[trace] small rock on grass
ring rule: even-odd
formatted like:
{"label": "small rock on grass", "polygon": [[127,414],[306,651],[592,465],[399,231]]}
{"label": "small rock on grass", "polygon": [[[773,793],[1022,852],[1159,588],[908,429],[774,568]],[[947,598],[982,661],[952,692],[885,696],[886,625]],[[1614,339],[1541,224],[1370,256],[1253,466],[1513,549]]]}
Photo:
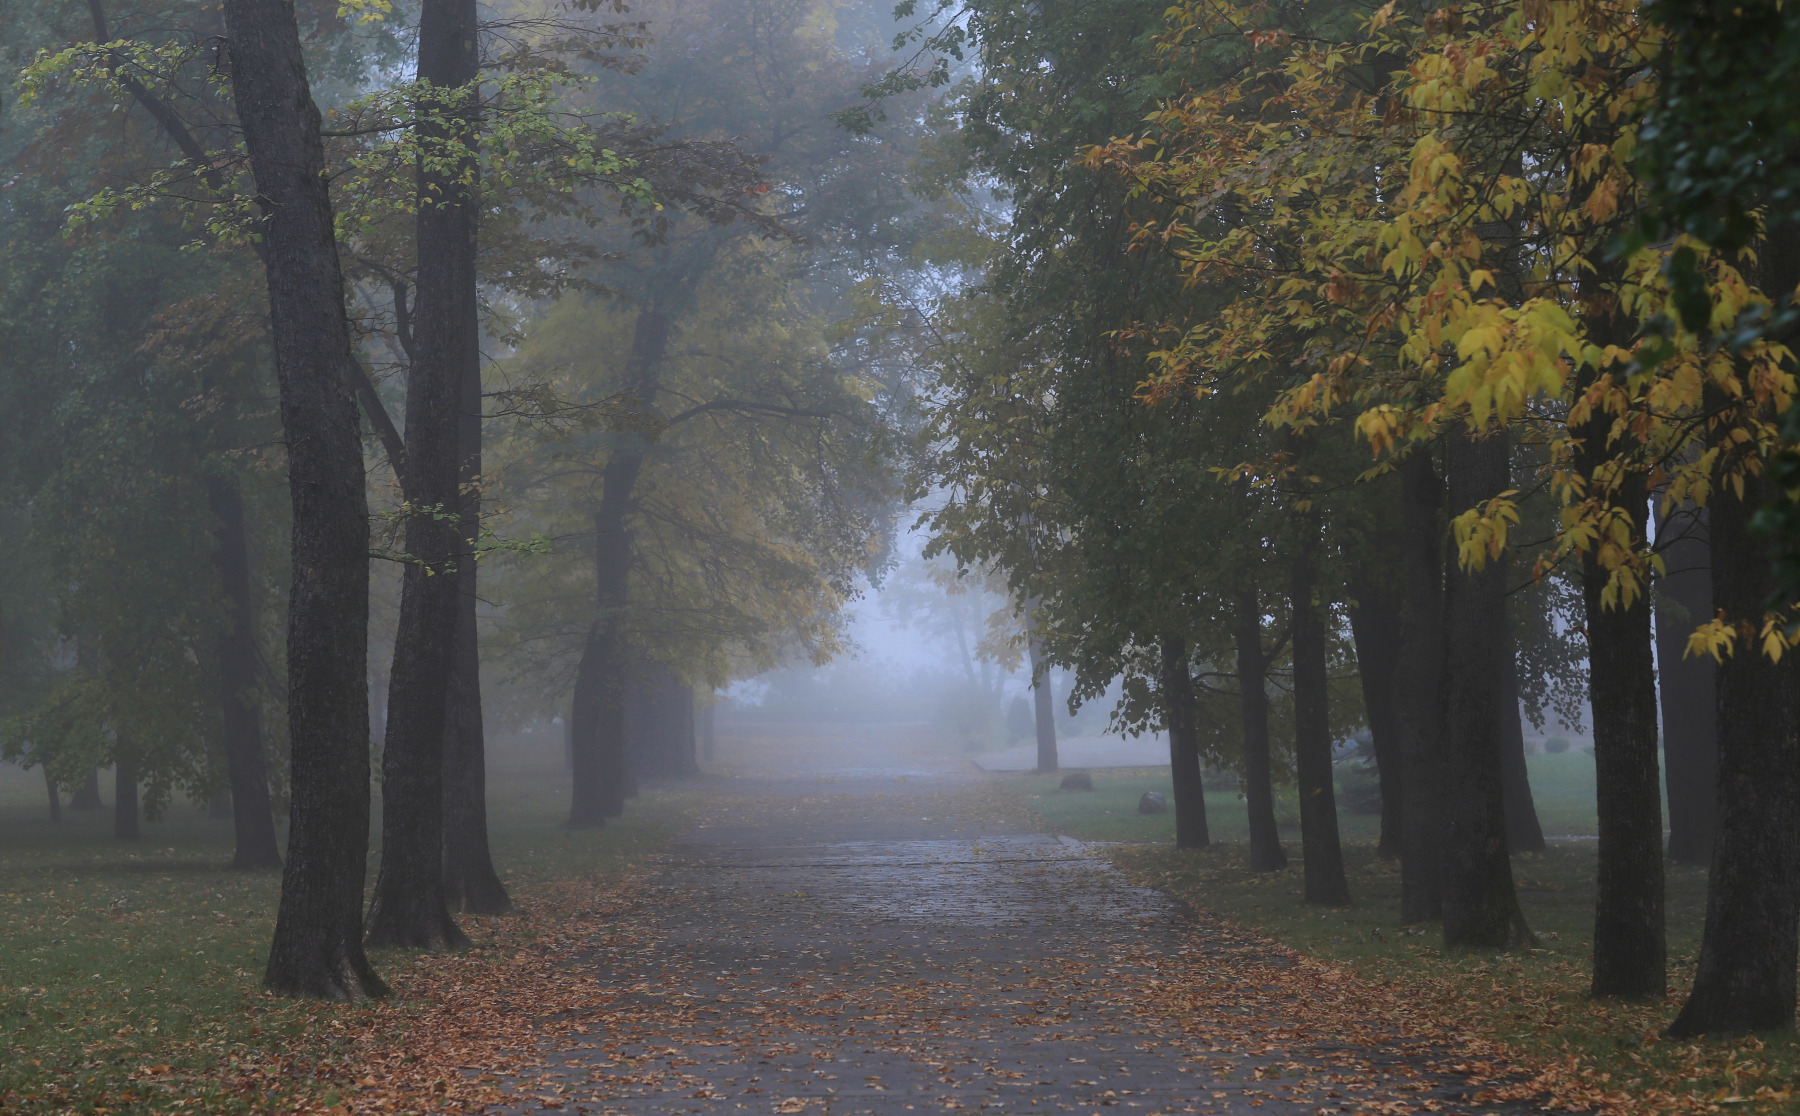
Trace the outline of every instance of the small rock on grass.
{"label": "small rock on grass", "polygon": [[1090,773],[1078,771],[1068,773],[1063,776],[1059,789],[1066,791],[1093,791],[1094,787]]}

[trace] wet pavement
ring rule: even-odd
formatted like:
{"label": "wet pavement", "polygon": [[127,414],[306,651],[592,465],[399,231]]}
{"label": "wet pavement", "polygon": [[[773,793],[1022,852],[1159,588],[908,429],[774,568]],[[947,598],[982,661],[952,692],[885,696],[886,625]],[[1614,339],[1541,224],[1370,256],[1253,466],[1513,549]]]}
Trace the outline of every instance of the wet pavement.
{"label": "wet pavement", "polygon": [[[1249,1019],[1260,1012],[1305,1014],[1279,975],[1293,960],[1138,886],[1078,843],[943,811],[957,784],[945,777],[868,774],[823,780],[737,779],[728,791],[746,801],[801,804],[687,834],[629,923],[599,929],[592,951],[573,961],[610,991],[583,1032],[548,1051],[517,1112],[552,1108],[597,1113],[894,1113],[976,1109],[1008,1113],[1098,1112],[1107,1107],[1149,1113],[1356,1113],[1525,1111],[1467,1103],[1467,1087],[1429,1070],[1429,1049],[1364,1030],[1357,1045],[1318,1035],[1278,1044]],[[1227,1019],[1179,1019],[1155,991],[1176,974],[1234,982],[1247,1023],[1239,1044]]]}

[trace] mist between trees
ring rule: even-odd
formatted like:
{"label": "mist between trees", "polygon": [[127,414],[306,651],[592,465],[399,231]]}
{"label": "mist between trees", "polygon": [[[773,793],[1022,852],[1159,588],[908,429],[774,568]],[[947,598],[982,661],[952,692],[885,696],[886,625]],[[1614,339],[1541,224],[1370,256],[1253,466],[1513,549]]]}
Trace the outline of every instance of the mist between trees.
{"label": "mist between trees", "polygon": [[[44,772],[50,815],[99,803],[102,768],[122,841],[184,793],[233,816],[237,867],[285,873],[265,983],[276,992],[356,1001],[385,993],[364,944],[449,950],[466,942],[456,915],[510,907],[485,837],[486,732],[556,722],[567,734],[570,827],[602,827],[625,811],[638,779],[693,774],[719,692],[780,667],[840,657],[847,605],[886,576],[987,605],[950,614],[975,729],[1033,741],[1038,770],[1057,769],[1057,722],[1075,712],[1168,739],[1179,846],[1206,845],[1205,781],[1240,780],[1254,867],[1283,868],[1274,788],[1296,785],[1307,901],[1346,904],[1333,758],[1359,733],[1379,778],[1382,855],[1400,859],[1405,918],[1440,923],[1447,948],[1529,947],[1508,854],[1543,845],[1526,775],[1524,723],[1592,724],[1599,834],[1592,994],[1653,999],[1665,994],[1664,857],[1711,867],[1704,949],[1677,1035],[1793,1025],[1800,886],[1800,657],[1793,656],[1792,362],[1793,196],[1760,132],[1709,128],[1720,103],[1677,98],[1752,37],[1668,0],[1649,21],[1634,2],[1515,3],[1474,9],[1145,2],[905,4],[715,0],[578,0],[558,5],[243,0],[124,9],[93,1],[9,10],[1,303],[5,756]],[[1791,138],[1792,105],[1759,85],[1742,100]],[[1009,711],[990,669],[1027,672],[1030,709]],[[380,870],[366,879],[372,779],[380,779]],[[896,571],[895,538],[917,528],[924,555]],[[1698,170],[1727,159],[1738,177],[1709,193]]]}

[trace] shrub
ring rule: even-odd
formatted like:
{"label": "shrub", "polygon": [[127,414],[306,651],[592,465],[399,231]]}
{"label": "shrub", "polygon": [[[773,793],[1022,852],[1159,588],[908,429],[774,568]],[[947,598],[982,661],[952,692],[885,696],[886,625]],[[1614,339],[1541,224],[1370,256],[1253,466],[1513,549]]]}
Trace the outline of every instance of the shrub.
{"label": "shrub", "polygon": [[1361,760],[1352,760],[1335,765],[1337,802],[1340,809],[1351,814],[1372,816],[1381,814],[1382,804],[1378,769],[1375,764]]}

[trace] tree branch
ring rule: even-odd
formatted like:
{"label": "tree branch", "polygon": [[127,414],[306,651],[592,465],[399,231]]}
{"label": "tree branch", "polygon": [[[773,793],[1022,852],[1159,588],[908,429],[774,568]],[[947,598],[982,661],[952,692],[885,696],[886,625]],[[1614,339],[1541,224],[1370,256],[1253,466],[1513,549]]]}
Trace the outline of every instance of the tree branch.
{"label": "tree branch", "polygon": [[837,417],[838,412],[797,408],[744,400],[722,399],[691,407],[668,419],[664,425],[669,427],[705,413],[717,411],[732,411],[749,414],[756,413],[799,418],[826,418]]}

